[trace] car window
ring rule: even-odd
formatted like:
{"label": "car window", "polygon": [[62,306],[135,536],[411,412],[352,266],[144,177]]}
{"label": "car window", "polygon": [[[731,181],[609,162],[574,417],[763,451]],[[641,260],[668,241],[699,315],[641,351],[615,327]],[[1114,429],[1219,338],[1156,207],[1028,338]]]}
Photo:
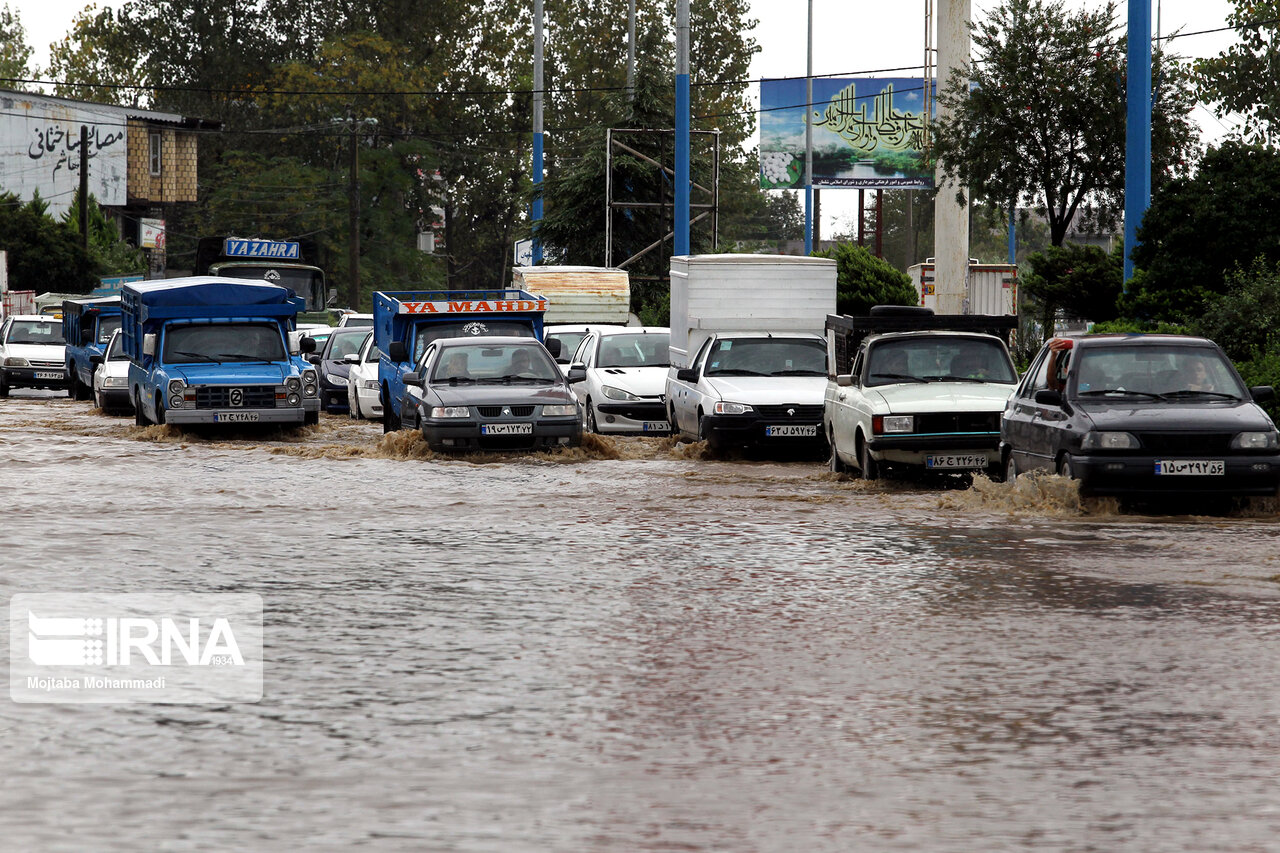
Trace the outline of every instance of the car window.
{"label": "car window", "polygon": [[617,334],[601,336],[598,352],[597,366],[602,368],[617,367],[669,367],[669,332],[641,334]]}
{"label": "car window", "polygon": [[105,357],[108,361],[127,360],[128,356],[123,349],[123,335],[118,333],[113,335],[109,342],[105,353]]}
{"label": "car window", "polygon": [[14,320],[11,325],[5,343],[12,344],[31,344],[64,345],[62,321],[58,320]]}
{"label": "car window", "polygon": [[561,342],[561,354],[566,356],[573,355],[572,361],[576,363],[577,359],[576,357],[578,349],[589,333],[585,331],[573,332],[548,332],[545,337],[547,341],[558,340]]}
{"label": "car window", "polygon": [[342,360],[348,354],[358,353],[367,333],[361,331],[354,333],[348,333],[336,332],[330,336],[324,356],[325,360]]}
{"label": "car window", "polygon": [[885,340],[871,346],[867,356],[869,366],[867,384],[873,386],[912,381],[977,381],[1013,384],[1017,381],[1016,372],[1005,349],[995,340],[964,336],[929,335]]}
{"label": "car window", "polygon": [[472,346],[458,346],[443,348],[431,371],[431,382],[463,381],[483,383],[491,382],[526,381],[543,383],[561,380],[561,372],[543,346],[523,344],[478,345]]}
{"label": "car window", "polygon": [[596,336],[591,334],[585,334],[577,347],[570,360],[570,364],[583,364],[587,366],[592,366],[587,362],[591,357],[593,351],[597,340]]}
{"label": "car window", "polygon": [[379,361],[381,356],[379,349],[373,342],[373,334],[369,333],[361,345],[364,355],[363,360],[366,364],[371,362],[375,363]]}
{"label": "car window", "polygon": [[697,369],[701,369],[704,361],[711,347],[713,340],[709,337],[699,349],[691,363],[691,366]]}
{"label": "car window", "polygon": [[106,345],[109,341],[113,333],[121,328],[122,318],[119,316],[109,316],[111,317],[101,318],[98,325],[98,334],[97,343]]}
{"label": "car window", "polygon": [[286,359],[279,328],[273,324],[220,323],[216,324],[178,326],[167,329],[164,335],[162,361],[167,364],[260,361],[281,361]]}
{"label": "car window", "polygon": [[705,372],[706,376],[804,376],[826,376],[826,346],[824,341],[777,338],[720,338],[708,354]]}
{"label": "car window", "polygon": [[1247,397],[1247,390],[1240,383],[1225,356],[1214,348],[1152,342],[1148,345],[1135,346],[1091,347],[1081,353],[1071,392],[1079,397],[1135,395],[1169,399],[1192,397]]}

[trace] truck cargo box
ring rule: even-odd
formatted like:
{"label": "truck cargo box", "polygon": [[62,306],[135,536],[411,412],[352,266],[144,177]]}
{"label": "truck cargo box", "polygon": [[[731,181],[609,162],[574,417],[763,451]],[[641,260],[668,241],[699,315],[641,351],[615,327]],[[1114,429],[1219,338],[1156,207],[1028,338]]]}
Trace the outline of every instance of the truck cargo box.
{"label": "truck cargo box", "polygon": [[575,266],[513,267],[513,287],[536,293],[548,301],[544,324],[626,324],[630,313],[630,291],[629,276],[626,270],[603,267]]}
{"label": "truck cargo box", "polygon": [[[1012,315],[1017,313],[1017,266],[1010,264],[982,264],[971,261],[968,267],[965,313],[979,315]],[[918,305],[937,310],[935,264],[927,262],[910,266],[908,272],[919,300]]]}

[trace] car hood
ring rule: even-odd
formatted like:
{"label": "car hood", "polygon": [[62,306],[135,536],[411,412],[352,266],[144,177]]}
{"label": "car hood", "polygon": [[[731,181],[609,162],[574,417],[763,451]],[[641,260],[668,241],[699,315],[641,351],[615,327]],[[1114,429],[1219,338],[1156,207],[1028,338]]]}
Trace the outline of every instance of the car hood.
{"label": "car hood", "polygon": [[358,380],[375,379],[378,375],[378,362],[366,363],[363,362],[355,365],[350,365],[348,376],[353,376]]}
{"label": "car hood", "polygon": [[734,376],[730,377],[704,377],[705,384],[725,400],[757,405],[809,404],[822,406],[826,384],[825,377],[796,376],[790,377],[775,377]]}
{"label": "car hood", "polygon": [[988,383],[931,382],[927,383],[906,383],[882,386],[867,389],[867,397],[873,401],[878,397],[889,413],[911,414],[942,411],[991,412],[1002,412],[1016,386]]}
{"label": "car hood", "polygon": [[452,386],[446,385],[431,385],[431,392],[438,397],[442,405],[451,406],[522,405],[568,404],[577,402],[565,384],[539,385],[516,384],[508,385],[464,385]]}
{"label": "car hood", "polygon": [[65,362],[65,349],[64,345],[38,344],[11,344],[6,347],[6,356],[11,357],[18,357],[30,360]]}
{"label": "car hood", "polygon": [[658,397],[665,393],[665,386],[668,373],[668,367],[610,367],[593,369],[596,380],[601,384],[619,388],[641,397]]}
{"label": "car hood", "polygon": [[351,364],[348,362],[337,360],[327,360],[322,362],[323,369],[326,374],[345,380],[350,372]]}
{"label": "car hood", "polygon": [[98,369],[102,370],[105,376],[120,377],[128,376],[130,364],[130,361],[126,359],[116,359],[103,362]]}
{"label": "car hood", "polygon": [[1089,419],[1096,429],[1117,431],[1206,432],[1264,431],[1275,428],[1266,413],[1251,401],[1224,401],[1164,402],[1118,405],[1116,401],[1098,402],[1074,402],[1075,407]]}
{"label": "car hood", "polygon": [[290,373],[285,365],[277,363],[269,364],[209,364],[167,365],[166,370],[172,378],[180,378],[189,384],[247,385],[264,384],[275,385],[282,384]]}

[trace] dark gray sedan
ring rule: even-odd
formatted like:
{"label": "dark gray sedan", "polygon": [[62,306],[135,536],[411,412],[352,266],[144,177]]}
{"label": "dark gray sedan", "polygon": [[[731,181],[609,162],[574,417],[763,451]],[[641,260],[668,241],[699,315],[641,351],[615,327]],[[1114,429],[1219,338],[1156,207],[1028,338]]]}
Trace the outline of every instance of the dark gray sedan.
{"label": "dark gray sedan", "polygon": [[542,342],[524,337],[472,337],[439,339],[428,347],[415,370],[404,373],[405,395],[401,406],[403,427],[419,429],[434,451],[500,450],[532,450],[581,444],[581,410],[566,380]]}
{"label": "dark gray sedan", "polygon": [[1217,344],[1202,338],[1167,335],[1101,335],[1078,338],[1054,338],[1045,344],[1010,399],[1001,422],[1001,451],[1006,480],[1037,468],[1080,480],[1081,494],[1154,496],[1177,495],[1272,496],[1280,485],[1280,436],[1273,421],[1257,404],[1275,398],[1272,386],[1247,387]]}

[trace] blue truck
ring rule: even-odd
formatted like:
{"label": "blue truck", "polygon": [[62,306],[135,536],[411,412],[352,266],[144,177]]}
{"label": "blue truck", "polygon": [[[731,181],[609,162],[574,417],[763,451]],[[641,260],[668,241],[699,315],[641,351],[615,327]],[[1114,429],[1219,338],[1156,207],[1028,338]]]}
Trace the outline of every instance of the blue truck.
{"label": "blue truck", "polygon": [[120,328],[122,311],[120,296],[76,299],[67,299],[62,302],[63,331],[66,342],[65,351],[65,367],[71,395],[75,400],[86,400],[91,398],[94,371],[113,332]]}
{"label": "blue truck", "polygon": [[443,338],[473,336],[516,336],[543,339],[543,315],[549,303],[541,296],[519,289],[500,290],[400,292],[375,292],[373,296],[375,342],[380,352],[379,381],[383,410],[384,433],[401,429],[400,402],[404,394],[403,373],[412,369],[430,342]]}
{"label": "blue truck", "polygon": [[122,340],[129,362],[129,387],[138,425],[169,423],[179,425],[264,424],[289,425],[318,423],[320,404],[316,372],[289,351],[288,336],[304,303],[288,288],[266,282],[199,276],[162,281],[129,283],[122,286]]}

